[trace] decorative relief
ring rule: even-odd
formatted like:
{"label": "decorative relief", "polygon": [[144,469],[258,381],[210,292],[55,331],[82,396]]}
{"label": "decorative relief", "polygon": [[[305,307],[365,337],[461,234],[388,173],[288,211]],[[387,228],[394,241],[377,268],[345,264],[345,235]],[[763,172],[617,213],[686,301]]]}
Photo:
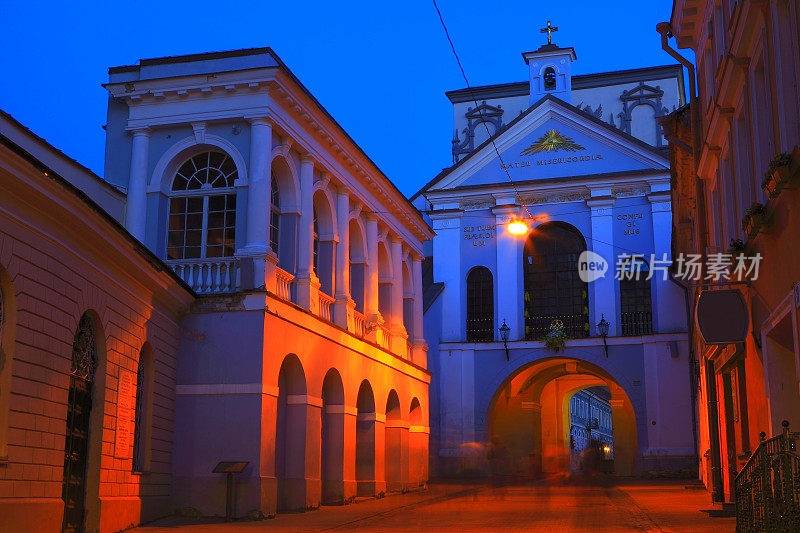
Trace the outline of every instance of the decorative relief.
{"label": "decorative relief", "polygon": [[436,219],[432,220],[434,230],[441,229],[445,229],[460,228],[460,222],[458,218],[449,218],[447,219]]}
{"label": "decorative relief", "polygon": [[[619,98],[623,104],[623,109],[617,116],[620,120],[619,128],[631,135],[632,110],[640,105],[647,105],[653,108],[655,117],[659,117],[668,113],[668,109],[662,105],[662,99],[664,92],[659,86],[653,87],[640,82],[639,85],[627,91],[623,91]],[[661,126],[656,119],[653,127],[656,129],[656,147],[662,147],[663,131]]]}
{"label": "decorative relief", "polygon": [[590,192],[572,192],[570,193],[562,193],[545,196],[537,196],[523,197],[523,201],[526,205],[530,205],[550,203],[561,203],[587,200],[590,196]]}
{"label": "decorative relief", "polygon": [[658,202],[652,202],[651,207],[652,212],[660,212],[671,211],[671,201],[662,201]]}
{"label": "decorative relief", "polygon": [[646,185],[641,187],[634,187],[628,188],[612,189],[612,196],[617,198],[628,197],[635,197],[644,196],[649,193],[650,189]]}
{"label": "decorative relief", "polygon": [[462,132],[465,136],[463,141],[459,139],[458,131],[456,130],[453,138],[452,145],[453,162],[456,163],[460,155],[467,154],[474,150],[475,128],[481,124],[487,122],[493,126],[493,131],[490,130],[490,136],[495,134],[503,127],[502,118],[504,111],[500,104],[497,107],[487,104],[485,100],[476,108],[470,107],[465,115],[468,121],[467,127]]}
{"label": "decorative relief", "polygon": [[495,201],[492,199],[478,199],[474,200],[464,200],[460,201],[459,206],[462,209],[472,211],[493,208],[495,205]]}

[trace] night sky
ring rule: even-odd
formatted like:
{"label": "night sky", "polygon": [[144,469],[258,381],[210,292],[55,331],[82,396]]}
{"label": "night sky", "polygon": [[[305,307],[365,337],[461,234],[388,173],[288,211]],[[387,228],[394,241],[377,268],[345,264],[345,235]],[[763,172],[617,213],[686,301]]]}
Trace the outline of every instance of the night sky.
{"label": "night sky", "polygon": [[[100,85],[107,81],[107,67],[131,64],[146,58],[265,46],[271,46],[292,71],[403,192],[410,195],[451,162],[452,107],[443,92],[465,86],[431,1],[381,2],[194,2],[158,1],[71,2],[3,0],[0,11],[4,31],[0,32],[0,107],[42,137],[101,176],[103,171],[107,93]],[[538,32],[549,20],[560,30],[552,35],[554,44],[574,47],[579,58],[573,65],[573,75],[675,63],[661,48],[655,24],[669,19],[672,0],[598,2],[594,1],[550,2],[514,1],[490,2],[439,0],[439,5],[472,86],[525,80],[528,72],[520,53],[538,48],[547,38]]]}

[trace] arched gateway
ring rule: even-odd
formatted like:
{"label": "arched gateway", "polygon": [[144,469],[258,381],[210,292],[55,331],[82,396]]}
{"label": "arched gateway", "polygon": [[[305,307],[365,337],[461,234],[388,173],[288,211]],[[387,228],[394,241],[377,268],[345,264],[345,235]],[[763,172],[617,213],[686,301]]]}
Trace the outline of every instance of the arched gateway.
{"label": "arched gateway", "polygon": [[610,393],[610,404],[613,432],[613,459],[607,467],[617,475],[632,475],[636,473],[636,461],[638,446],[637,416],[634,407],[625,390],[611,374],[597,365],[586,361],[567,357],[553,357],[524,364],[510,373],[496,389],[488,404],[485,422],[485,440],[495,446],[502,446],[507,457],[508,473],[515,475],[535,475],[569,471],[571,450],[570,434],[571,426],[570,400],[578,391],[596,387],[606,387]]}

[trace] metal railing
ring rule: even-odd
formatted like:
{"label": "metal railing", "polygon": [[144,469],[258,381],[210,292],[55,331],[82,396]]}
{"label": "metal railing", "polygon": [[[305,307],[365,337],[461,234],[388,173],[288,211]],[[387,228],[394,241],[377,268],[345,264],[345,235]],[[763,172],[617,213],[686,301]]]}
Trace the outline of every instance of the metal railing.
{"label": "metal railing", "polygon": [[789,432],[789,421],[783,421],[783,433],[764,441],[765,433],[761,433],[762,441],[735,478],[736,516],[737,532],[787,532],[800,531],[800,456],[797,449],[798,433]]}
{"label": "metal railing", "polygon": [[320,318],[328,321],[332,321],[332,307],[336,299],[320,291],[318,292],[319,310],[319,314]]}
{"label": "metal railing", "polygon": [[210,294],[229,293],[237,290],[239,269],[236,258],[228,258],[198,259],[168,260],[167,263],[179,277],[191,287],[197,294]]}
{"label": "metal railing", "polygon": [[283,300],[291,301],[291,285],[294,279],[294,276],[288,272],[279,268],[276,268],[276,292],[279,297],[285,299]]}
{"label": "metal railing", "polygon": [[622,336],[636,336],[649,335],[653,333],[652,318],[652,313],[648,311],[639,311],[635,312],[621,312],[621,332]]}
{"label": "metal railing", "polygon": [[572,314],[566,315],[562,314],[560,315],[535,315],[531,317],[526,317],[525,321],[526,329],[525,336],[526,340],[538,340],[544,337],[549,333],[551,324],[556,320],[560,320],[564,325],[564,331],[568,337],[575,338],[584,338],[589,336],[589,332],[586,326],[588,323],[588,315],[582,314]]}

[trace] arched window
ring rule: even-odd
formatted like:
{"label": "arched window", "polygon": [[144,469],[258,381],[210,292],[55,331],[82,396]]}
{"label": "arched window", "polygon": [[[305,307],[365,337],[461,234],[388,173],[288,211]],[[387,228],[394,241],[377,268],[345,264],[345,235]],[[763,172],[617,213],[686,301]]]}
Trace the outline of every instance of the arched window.
{"label": "arched window", "polygon": [[281,215],[280,206],[280,193],[277,181],[273,173],[272,175],[271,180],[271,195],[270,218],[270,244],[272,251],[276,254],[278,254],[279,247],[280,225],[280,219]]}
{"label": "arched window", "polygon": [[149,344],[145,344],[140,353],[137,370],[136,393],[134,420],[133,451],[132,471],[137,472],[144,472],[148,470],[148,463],[150,432],[150,425],[152,398],[153,362],[152,349]]}
{"label": "arched window", "polygon": [[544,90],[552,90],[556,89],[556,73],[553,67],[547,67],[544,72],[543,76],[544,84]]}
{"label": "arched window", "polygon": [[620,320],[622,336],[633,336],[648,335],[653,333],[652,320],[651,286],[651,280],[647,279],[649,272],[649,265],[640,257],[632,256],[623,263],[620,268],[620,309],[621,313]]}
{"label": "arched window", "polygon": [[222,151],[208,151],[191,157],[178,170],[173,181],[170,202],[167,259],[191,259],[225,257],[231,257],[234,253],[236,202],[234,183],[238,176],[234,161]]}
{"label": "arched window", "polygon": [[313,267],[315,274],[319,278],[320,274],[319,267],[319,249],[320,245],[319,232],[319,224],[317,212],[316,207],[313,210]]}
{"label": "arched window", "polygon": [[491,271],[487,268],[482,266],[478,266],[471,269],[467,277],[467,307],[466,334],[468,342],[494,342],[494,323],[493,280]]}
{"label": "arched window", "polygon": [[578,259],[581,253],[586,250],[585,241],[579,232],[572,226],[555,222],[539,226],[531,235],[525,245],[523,256],[523,266],[525,282],[524,305],[525,313],[525,334],[527,339],[540,339],[548,333],[551,325],[555,320],[560,320],[564,325],[564,331],[571,338],[581,338],[589,335],[588,285],[579,278]]}

